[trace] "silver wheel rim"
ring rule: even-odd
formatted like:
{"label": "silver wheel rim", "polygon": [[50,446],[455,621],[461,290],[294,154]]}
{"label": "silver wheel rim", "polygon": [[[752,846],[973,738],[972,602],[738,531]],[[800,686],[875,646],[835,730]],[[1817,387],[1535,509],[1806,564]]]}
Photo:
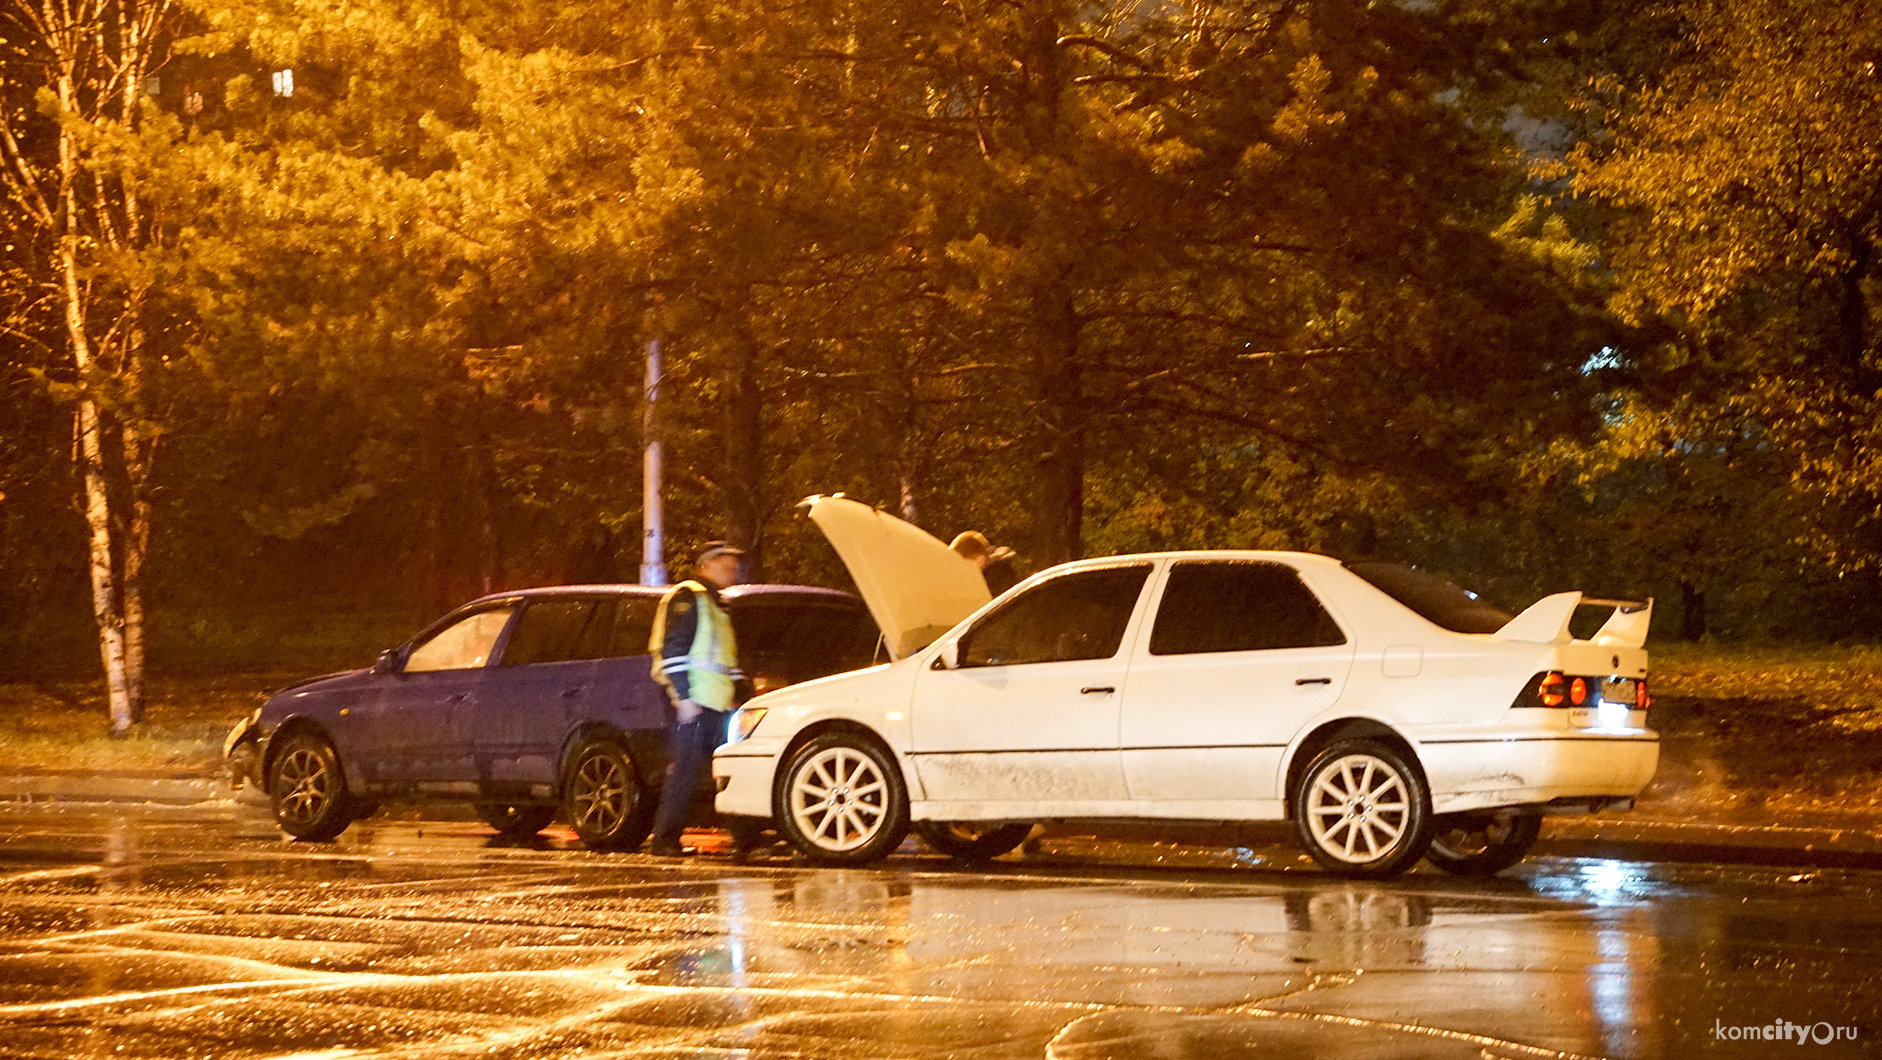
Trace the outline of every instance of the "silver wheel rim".
{"label": "silver wheel rim", "polygon": [[789,791],[791,817],[799,832],[820,849],[835,852],[854,850],[867,844],[881,832],[888,815],[888,784],[876,762],[862,751],[847,746],[825,749],[800,764],[791,777]]}
{"label": "silver wheel rim", "polygon": [[609,755],[596,754],[585,757],[578,765],[571,800],[573,808],[573,826],[584,833],[604,835],[612,833],[626,816],[627,781],[619,764]]}
{"label": "silver wheel rim", "polygon": [[1332,761],[1311,777],[1306,812],[1311,837],[1322,851],[1348,864],[1369,864],[1394,852],[1403,838],[1411,817],[1411,792],[1400,772],[1387,762],[1370,754],[1351,754]]}
{"label": "silver wheel rim", "polygon": [[290,750],[278,768],[275,792],[280,815],[284,819],[301,825],[315,821],[331,801],[331,777],[323,756],[312,748],[302,747]]}

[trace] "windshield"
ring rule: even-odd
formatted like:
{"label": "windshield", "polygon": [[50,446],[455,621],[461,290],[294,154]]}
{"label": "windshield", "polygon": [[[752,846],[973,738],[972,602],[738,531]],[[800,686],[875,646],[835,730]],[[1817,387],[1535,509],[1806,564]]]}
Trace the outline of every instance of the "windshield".
{"label": "windshield", "polygon": [[1410,566],[1394,563],[1365,561],[1345,563],[1346,568],[1424,618],[1447,630],[1463,633],[1494,633],[1510,621],[1513,616],[1489,605],[1445,579]]}

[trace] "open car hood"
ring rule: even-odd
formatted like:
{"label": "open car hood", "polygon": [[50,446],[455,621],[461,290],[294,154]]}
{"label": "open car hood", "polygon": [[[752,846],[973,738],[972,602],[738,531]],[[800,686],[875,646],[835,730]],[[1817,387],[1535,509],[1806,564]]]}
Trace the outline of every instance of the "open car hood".
{"label": "open car hood", "polygon": [[976,565],[924,530],[885,512],[841,496],[810,496],[799,505],[827,538],[852,575],[861,596],[884,635],[891,658],[900,659],[926,646],[992,599],[984,579]]}

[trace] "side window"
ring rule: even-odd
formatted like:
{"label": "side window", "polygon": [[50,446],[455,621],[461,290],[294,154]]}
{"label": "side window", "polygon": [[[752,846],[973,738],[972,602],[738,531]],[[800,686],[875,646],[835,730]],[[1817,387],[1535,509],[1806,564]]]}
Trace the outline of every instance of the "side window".
{"label": "side window", "polygon": [[528,603],[506,648],[501,663],[504,667],[595,658],[605,648],[612,624],[613,601],[590,598],[550,598],[533,600]]}
{"label": "side window", "polygon": [[660,597],[641,595],[624,595],[617,598],[610,646],[606,656],[616,658],[650,655],[650,637]]}
{"label": "side window", "polygon": [[407,659],[403,670],[408,673],[477,668],[485,665],[499,636],[514,610],[514,606],[506,606],[473,614],[453,624],[413,649]]}
{"label": "side window", "polygon": [[1150,568],[1147,564],[1079,572],[1052,579],[1013,598],[967,632],[960,655],[962,666],[989,666],[1061,661],[1107,659],[1116,654]]}
{"label": "side window", "polygon": [[1257,562],[1194,562],[1177,564],[1170,573],[1151,634],[1149,650],[1152,655],[1173,655],[1341,645],[1347,641],[1341,629],[1293,570],[1281,564]]}
{"label": "side window", "polygon": [[624,595],[616,597],[535,600],[529,604],[506,648],[501,664],[505,666],[643,656],[648,654],[648,641],[658,601],[656,597]]}

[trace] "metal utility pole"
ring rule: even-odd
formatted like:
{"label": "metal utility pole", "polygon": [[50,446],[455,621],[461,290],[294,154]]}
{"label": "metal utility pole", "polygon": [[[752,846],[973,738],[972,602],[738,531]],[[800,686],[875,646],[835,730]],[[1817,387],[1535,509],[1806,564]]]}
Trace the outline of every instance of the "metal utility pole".
{"label": "metal utility pole", "polygon": [[657,416],[659,388],[663,370],[660,343],[658,337],[648,340],[646,355],[646,369],[643,414],[643,549],[639,583],[650,586],[664,586],[668,584],[667,568],[664,562],[664,530],[661,498],[662,450]]}

